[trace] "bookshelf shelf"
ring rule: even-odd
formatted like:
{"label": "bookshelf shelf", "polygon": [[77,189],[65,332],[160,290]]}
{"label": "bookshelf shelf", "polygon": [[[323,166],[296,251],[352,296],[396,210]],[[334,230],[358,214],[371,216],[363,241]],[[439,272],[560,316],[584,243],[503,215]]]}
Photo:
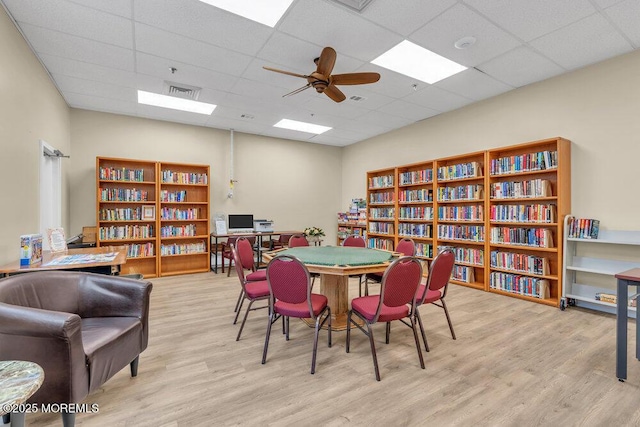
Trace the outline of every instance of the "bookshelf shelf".
{"label": "bookshelf shelf", "polygon": [[[146,278],[209,270],[209,258],[190,253],[182,254],[181,261],[163,262],[162,248],[167,245],[199,245],[203,254],[208,254],[209,228],[209,166],[114,158],[98,157],[96,161],[96,186],[97,190],[96,219],[98,226],[97,246],[126,244],[130,253],[122,270],[123,274],[141,273]],[[182,236],[160,237],[163,228],[174,226],[180,227],[194,226],[197,236]],[[198,219],[162,218],[163,211],[171,212],[171,215],[180,215],[187,211]],[[132,237],[141,233],[146,237]],[[178,252],[182,249],[170,247]],[[125,200],[130,198],[143,200]],[[124,236],[119,239],[112,236]],[[124,200],[107,200],[115,198]],[[188,255],[197,260],[190,259]]]}
{"label": "bookshelf shelf", "polygon": [[[379,241],[384,239],[389,250],[404,236],[411,237],[420,247],[417,256],[429,260],[443,247],[452,247],[456,253],[456,265],[451,283],[497,293],[547,305],[560,306],[562,275],[560,262],[564,245],[562,241],[563,219],[570,210],[571,195],[570,142],[562,138],[552,138],[543,140],[368,172],[367,179],[369,210],[379,207],[394,207],[394,233],[384,234],[370,228],[369,224],[393,220],[368,217],[369,247],[380,247]],[[495,250],[537,260],[545,265],[544,274],[519,271],[509,268],[492,266],[490,256]],[[405,232],[417,230],[408,226],[421,225],[431,227],[431,237],[416,236]],[[528,289],[511,291],[502,282],[511,284],[512,280],[526,284]],[[395,187],[372,188],[371,182],[376,179],[388,183],[393,182]],[[541,298],[522,294],[533,289],[533,282],[542,291]],[[415,212],[408,213],[412,209],[432,210],[427,214]],[[380,192],[387,192],[391,200],[381,200]],[[472,239],[455,239],[454,236],[472,237]],[[513,244],[520,241],[539,245]]]}

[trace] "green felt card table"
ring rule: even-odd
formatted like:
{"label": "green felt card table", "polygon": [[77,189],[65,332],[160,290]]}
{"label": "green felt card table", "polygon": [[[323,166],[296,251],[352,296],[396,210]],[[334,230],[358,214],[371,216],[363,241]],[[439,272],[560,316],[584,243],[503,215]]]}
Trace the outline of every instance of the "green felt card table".
{"label": "green felt card table", "polygon": [[333,246],[310,246],[290,248],[276,251],[266,252],[263,257],[266,263],[276,256],[282,254],[294,256],[301,260],[307,267],[310,272],[320,274],[320,293],[326,296],[332,313],[332,330],[345,330],[347,323],[347,314],[349,307],[348,285],[350,276],[362,275],[368,273],[383,273],[394,258],[402,254],[381,250],[364,248]]}

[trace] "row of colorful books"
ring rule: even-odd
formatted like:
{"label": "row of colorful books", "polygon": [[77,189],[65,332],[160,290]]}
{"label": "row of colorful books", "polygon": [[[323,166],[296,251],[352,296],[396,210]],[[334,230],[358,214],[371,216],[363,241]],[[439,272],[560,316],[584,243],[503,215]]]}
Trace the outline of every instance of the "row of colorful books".
{"label": "row of colorful books", "polygon": [[404,185],[425,183],[429,183],[433,181],[433,169],[426,169],[424,170],[412,171],[404,172],[399,175],[400,185]]}
{"label": "row of colorful books", "polygon": [[567,224],[568,226],[568,238],[598,239],[600,221],[595,219],[577,218],[573,217],[569,217]]}
{"label": "row of colorful books", "polygon": [[490,160],[490,171],[491,175],[496,175],[514,173],[528,171],[544,170],[557,168],[558,162],[558,151],[546,151],[524,154],[517,156],[508,156]]}

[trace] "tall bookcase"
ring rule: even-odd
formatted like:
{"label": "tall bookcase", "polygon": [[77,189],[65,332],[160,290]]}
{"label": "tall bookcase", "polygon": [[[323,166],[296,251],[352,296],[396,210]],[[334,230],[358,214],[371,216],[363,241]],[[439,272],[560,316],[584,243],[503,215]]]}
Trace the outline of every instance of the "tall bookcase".
{"label": "tall bookcase", "polygon": [[160,217],[159,240],[160,250],[159,269],[162,276],[210,271],[209,245],[209,166],[171,163],[161,162],[159,166],[159,205]]}
{"label": "tall bookcase", "polygon": [[121,274],[143,274],[145,278],[158,277],[157,246],[157,222],[154,214],[157,203],[157,162],[97,157],[96,162],[96,173],[97,193],[96,204],[97,246],[124,245],[128,246],[127,261],[121,270]]}
{"label": "tall bookcase", "polygon": [[369,247],[374,248],[390,250],[394,250],[396,237],[395,231],[397,223],[396,216],[397,207],[396,170],[392,168],[367,173],[367,243]]}
{"label": "tall bookcase", "polygon": [[349,235],[359,235],[366,239],[367,221],[367,208],[359,208],[357,212],[342,212],[338,213],[338,218],[337,245],[340,246]]}
{"label": "tall bookcase", "polygon": [[128,245],[127,261],[122,270],[123,274],[141,273],[146,278],[209,271],[209,166],[100,157],[96,159],[97,205],[97,246]]}
{"label": "tall bookcase", "polygon": [[451,282],[479,289],[485,289],[485,244],[486,240],[485,211],[485,152],[477,152],[458,156],[440,159],[435,162],[436,168],[436,210],[437,248],[450,247],[454,250],[456,260]]}
{"label": "tall bookcase", "polygon": [[562,138],[552,138],[538,141],[406,165],[367,173],[368,225],[368,246],[393,250],[401,237],[410,236],[416,243],[418,255],[429,261],[444,247],[452,247],[457,258],[451,283],[559,307],[562,294],[563,219],[571,210],[571,188],[570,141]]}
{"label": "tall bookcase", "polygon": [[490,171],[488,180],[490,195],[490,263],[488,277],[490,291],[519,297],[559,307],[562,291],[563,218],[571,211],[571,190],[570,142],[562,138],[553,138],[530,143],[490,150],[488,156]]}

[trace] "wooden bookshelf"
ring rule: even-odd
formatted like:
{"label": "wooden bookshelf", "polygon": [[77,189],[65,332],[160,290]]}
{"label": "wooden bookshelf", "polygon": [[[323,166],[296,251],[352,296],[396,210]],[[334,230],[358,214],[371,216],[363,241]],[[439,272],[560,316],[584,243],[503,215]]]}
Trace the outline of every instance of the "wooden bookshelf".
{"label": "wooden bookshelf", "polygon": [[433,259],[433,254],[435,234],[434,220],[435,216],[434,193],[434,173],[433,162],[424,162],[397,167],[397,173],[398,200],[397,217],[397,239],[395,244],[404,237],[410,237],[415,243],[417,256],[429,262]]}
{"label": "wooden bookshelf", "polygon": [[486,291],[486,283],[485,279],[486,267],[485,180],[486,151],[439,159],[434,162],[435,188],[435,216],[436,250],[445,247],[450,247],[454,250],[456,261],[451,282]]}
{"label": "wooden bookshelf", "polygon": [[209,165],[202,165],[184,164],[161,162],[159,166],[158,190],[159,212],[159,227],[158,231],[159,247],[159,265],[160,275],[165,276],[190,273],[207,272],[210,268],[209,245]]}
{"label": "wooden bookshelf", "polygon": [[356,235],[361,236],[366,239],[367,221],[367,208],[359,208],[357,212],[342,212],[338,213],[337,245],[341,246],[344,239],[350,235]]}
{"label": "wooden bookshelf", "polygon": [[397,203],[396,170],[392,168],[382,170],[372,171],[367,173],[367,241],[368,247],[389,250],[393,250],[395,246],[397,220],[396,216],[397,208]]}
{"label": "wooden bookshelf", "polygon": [[[408,234],[418,245],[431,245],[432,255],[421,256],[428,261],[444,247],[451,247],[456,255],[456,265],[451,283],[559,307],[562,291],[563,219],[570,212],[571,192],[570,141],[559,137],[374,171],[367,172],[368,235],[369,247],[379,247],[379,240],[388,241],[389,246]],[[411,214],[423,211],[406,209],[414,207],[433,208],[432,220],[427,217],[410,218]],[[413,177],[430,168],[434,171],[432,181],[414,181]],[[380,233],[380,222],[394,224],[393,233]],[[378,214],[385,212],[371,210],[385,207],[391,209],[393,217],[380,218]],[[418,235],[432,224],[432,238]],[[430,189],[433,195],[432,201],[427,200]],[[393,180],[386,178],[395,172]],[[546,165],[542,169],[537,164]]]}
{"label": "wooden bookshelf", "polygon": [[143,274],[145,278],[158,277],[157,246],[156,236],[157,224],[155,216],[151,217],[143,215],[156,212],[157,206],[157,162],[148,161],[98,157],[96,161],[96,222],[97,226],[96,241],[97,247],[126,244],[128,249],[127,262],[122,267],[121,274]]}
{"label": "wooden bookshelf", "polygon": [[570,142],[562,138],[553,138],[488,151],[489,229],[489,266],[487,274],[488,290],[559,307],[562,291],[563,219],[571,211],[571,195]]}

